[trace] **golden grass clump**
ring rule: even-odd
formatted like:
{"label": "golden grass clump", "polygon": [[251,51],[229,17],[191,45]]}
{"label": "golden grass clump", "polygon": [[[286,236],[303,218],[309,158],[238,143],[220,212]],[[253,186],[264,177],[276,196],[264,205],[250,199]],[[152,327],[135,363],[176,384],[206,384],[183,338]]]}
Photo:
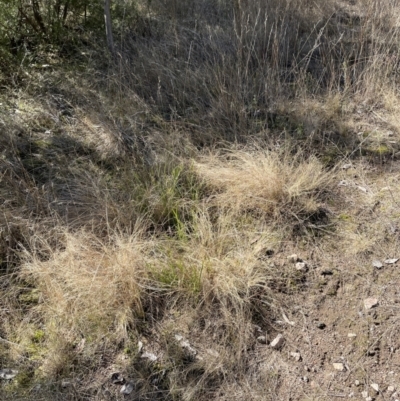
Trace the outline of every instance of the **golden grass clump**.
{"label": "golden grass clump", "polygon": [[40,302],[32,311],[42,317],[45,330],[54,324],[59,335],[71,338],[82,336],[94,340],[107,333],[117,340],[127,338],[128,327],[134,323],[135,316],[142,316],[141,285],[146,279],[146,272],[144,268],[144,261],[141,254],[142,244],[137,236],[124,238],[118,237],[113,245],[106,245],[88,233],[82,232],[78,234],[66,234],[65,244],[63,248],[54,252],[47,260],[42,260],[34,254],[21,266],[20,277],[25,281],[33,285],[40,293]]}
{"label": "golden grass clump", "polygon": [[236,229],[235,215],[221,213],[217,222],[213,222],[208,211],[204,210],[195,215],[191,224],[190,235],[184,240],[176,241],[166,240],[159,241],[155,258],[149,258],[148,260],[153,279],[160,288],[165,287],[177,292],[184,297],[194,297],[202,302],[218,301],[224,304],[229,298],[231,306],[242,304],[249,301],[247,295],[252,287],[265,280],[265,273],[256,269],[256,258],[252,249],[247,246],[249,238],[247,233]]}
{"label": "golden grass clump", "polygon": [[288,152],[258,149],[254,151],[236,150],[223,155],[211,156],[204,157],[196,166],[199,174],[216,193],[216,204],[221,207],[232,209],[238,213],[246,211],[276,216],[284,212],[295,214],[312,213],[316,211],[320,205],[324,193],[332,189],[332,173],[327,171],[319,160],[313,157],[306,159],[299,154],[292,155]]}

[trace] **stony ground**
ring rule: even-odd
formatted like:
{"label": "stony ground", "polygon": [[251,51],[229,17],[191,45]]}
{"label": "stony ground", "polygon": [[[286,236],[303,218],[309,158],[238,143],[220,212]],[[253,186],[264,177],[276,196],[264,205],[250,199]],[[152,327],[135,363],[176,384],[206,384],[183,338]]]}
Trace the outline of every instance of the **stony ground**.
{"label": "stony ground", "polygon": [[276,322],[268,337],[269,342],[280,332],[286,341],[280,350],[271,351],[270,347],[260,344],[255,351],[260,364],[264,364],[266,370],[277,369],[283,380],[276,390],[276,399],[295,400],[330,400],[345,398],[360,400],[395,400],[400,398],[399,387],[400,361],[399,288],[400,220],[398,198],[400,183],[398,162],[394,162],[360,178],[358,167],[342,174],[348,184],[341,189],[346,200],[342,209],[336,209],[336,216],[341,221],[339,230],[331,234],[333,241],[315,247],[300,244],[295,248],[283,251],[271,258],[277,269],[291,264],[286,258],[296,251],[298,257],[307,262],[308,270],[304,275],[301,291],[285,298],[288,310],[281,320]]}

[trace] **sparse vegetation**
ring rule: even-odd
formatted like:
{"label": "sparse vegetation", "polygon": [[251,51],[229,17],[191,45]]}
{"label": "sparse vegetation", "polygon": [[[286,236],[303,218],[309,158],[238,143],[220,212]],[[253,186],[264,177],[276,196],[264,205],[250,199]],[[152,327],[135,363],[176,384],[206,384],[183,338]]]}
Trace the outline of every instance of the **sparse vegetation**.
{"label": "sparse vegetation", "polygon": [[[373,379],[396,385],[388,372],[396,370],[399,324],[395,263],[376,270],[371,261],[399,257],[400,101],[400,5],[390,0],[319,1],[297,0],[144,0],[111,2],[115,54],[109,53],[101,7],[97,2],[0,0],[0,353],[0,369],[11,368],[20,372],[10,380],[0,379],[1,400],[219,400],[327,400],[349,394],[349,378],[363,383],[353,393],[369,388]],[[135,386],[124,396],[110,378],[117,371]],[[377,296],[382,307],[376,314],[363,311],[362,298]],[[327,372],[336,361],[346,361],[347,377]],[[284,334],[285,344],[281,351],[267,346],[279,332]]]}

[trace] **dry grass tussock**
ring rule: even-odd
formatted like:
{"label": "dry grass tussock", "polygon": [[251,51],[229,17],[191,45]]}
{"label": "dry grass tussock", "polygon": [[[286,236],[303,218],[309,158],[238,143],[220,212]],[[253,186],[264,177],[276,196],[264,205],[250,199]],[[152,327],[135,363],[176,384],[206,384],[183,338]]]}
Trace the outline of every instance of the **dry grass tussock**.
{"label": "dry grass tussock", "polygon": [[321,205],[326,194],[332,191],[334,171],[328,172],[317,158],[313,157],[306,159],[301,153],[293,154],[284,150],[267,150],[259,148],[250,152],[245,150],[232,151],[222,155],[213,155],[204,157],[196,165],[197,172],[215,192],[215,202],[219,207],[232,209],[239,214],[248,211],[261,215],[278,217],[283,214],[297,216],[305,216],[315,213]]}

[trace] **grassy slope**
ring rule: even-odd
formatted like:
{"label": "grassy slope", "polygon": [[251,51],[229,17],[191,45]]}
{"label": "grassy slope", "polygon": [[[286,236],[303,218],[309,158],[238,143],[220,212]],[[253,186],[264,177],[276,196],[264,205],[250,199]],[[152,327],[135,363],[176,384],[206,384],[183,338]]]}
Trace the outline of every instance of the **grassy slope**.
{"label": "grassy slope", "polygon": [[[377,274],[370,262],[398,256],[399,186],[398,62],[400,58],[398,21],[400,10],[396,4],[360,0],[354,6],[343,2],[313,4],[303,1],[238,3],[197,1],[190,7],[183,1],[173,7],[155,1],[151,9],[145,6],[134,30],[124,35],[118,60],[113,64],[97,47],[84,48],[71,63],[53,54],[32,56],[30,67],[21,66],[14,76],[18,83],[2,92],[0,123],[0,187],[1,209],[0,366],[19,369],[16,379],[0,382],[2,399],[120,400],[119,387],[110,383],[111,373],[118,371],[136,383],[129,399],[220,400],[331,399],[332,395],[349,392],[349,383],[357,379],[365,385],[386,376],[398,364],[394,351],[375,365],[368,357],[369,349],[379,343],[382,355],[395,346],[398,318],[395,307],[396,269],[390,266]],[[384,306],[377,316],[358,315],[363,297],[377,296]],[[281,331],[287,340],[281,353],[257,342],[257,337],[265,333],[270,340]],[[344,356],[351,369],[346,376],[332,376],[332,364]],[[295,252],[310,264],[307,272],[297,271],[286,257]],[[301,350],[303,364],[294,364],[289,351]],[[311,383],[300,380],[304,363],[310,368]],[[357,333],[356,342],[349,348],[345,340],[349,331]],[[184,348],[175,336],[182,335],[192,346]],[[155,363],[143,358],[144,351],[157,355]],[[321,332],[314,323],[322,319],[328,328]],[[282,313],[296,325],[282,322]]]}

